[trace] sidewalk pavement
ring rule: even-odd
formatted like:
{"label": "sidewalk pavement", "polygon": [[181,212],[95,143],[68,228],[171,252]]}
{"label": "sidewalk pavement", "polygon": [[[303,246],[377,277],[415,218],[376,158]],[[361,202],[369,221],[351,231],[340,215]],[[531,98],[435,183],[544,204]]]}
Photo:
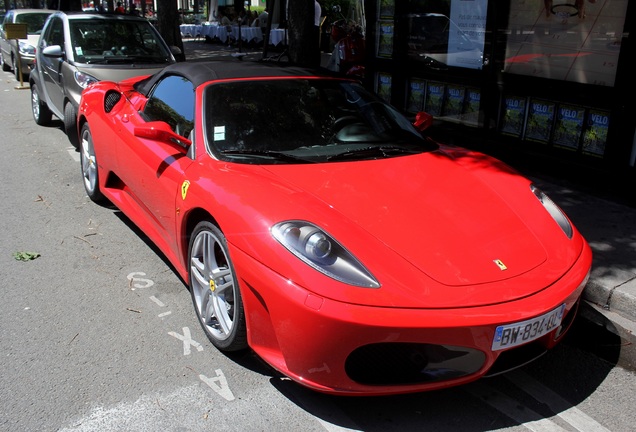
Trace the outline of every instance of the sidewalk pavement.
{"label": "sidewalk pavement", "polygon": [[[564,211],[587,240],[593,250],[593,262],[591,275],[583,295],[584,301],[580,315],[606,328],[624,339],[623,347],[628,347],[633,361],[636,344],[636,207],[622,203],[611,196],[600,193],[591,193],[571,180],[550,176],[535,168],[530,174],[517,167],[524,174],[537,183]],[[230,58],[239,54],[239,48],[220,44],[193,40],[184,40],[187,61],[193,61],[224,57]],[[250,59],[262,59],[262,49],[242,47],[241,54]],[[279,54],[281,49],[270,49],[267,56]],[[329,59],[329,54],[323,54],[323,67]]]}

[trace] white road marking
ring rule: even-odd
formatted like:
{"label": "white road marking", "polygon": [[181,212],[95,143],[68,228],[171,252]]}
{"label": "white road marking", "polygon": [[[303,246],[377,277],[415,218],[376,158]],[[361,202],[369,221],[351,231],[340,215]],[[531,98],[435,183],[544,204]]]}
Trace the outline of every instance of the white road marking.
{"label": "white road marking", "polygon": [[477,382],[464,389],[474,396],[480,399],[507,416],[534,432],[553,432],[566,431],[561,427],[550,419],[545,418],[540,414],[535,412],[524,406],[514,399],[492,388],[485,385],[481,382]]}
{"label": "white road marking", "polygon": [[175,332],[168,332],[168,334],[182,341],[183,341],[183,345],[184,355],[189,355],[191,352],[190,347],[192,346],[196,348],[199,352],[203,351],[203,347],[199,343],[195,341],[191,338],[191,333],[188,327],[183,327],[184,334],[182,335]]}
{"label": "white road marking", "polygon": [[166,305],[154,296],[150,296],[149,298],[160,307],[165,307]]}
{"label": "white road marking", "polygon": [[80,155],[76,148],[72,146],[71,147],[67,147],[67,150],[68,152],[74,160],[76,162],[80,162]]}
{"label": "white road marking", "polygon": [[577,408],[548,388],[518,369],[507,374],[504,376],[538,401],[546,405],[561,418],[580,431],[591,432],[608,432],[610,431],[592,418]]}
{"label": "white road marking", "polygon": [[[146,273],[142,272],[133,272],[128,274],[127,278],[133,288],[130,289],[134,290],[134,288],[146,288],[150,287],[154,285],[154,281],[149,279],[136,277],[138,275],[142,276],[146,276]],[[139,282],[144,282],[142,283]]]}
{"label": "white road marking", "polygon": [[199,378],[206,384],[225,399],[231,401],[235,399],[235,397],[230,389],[226,378],[221,369],[216,369],[215,372],[217,376],[216,377],[208,378],[207,376],[200,374]]}

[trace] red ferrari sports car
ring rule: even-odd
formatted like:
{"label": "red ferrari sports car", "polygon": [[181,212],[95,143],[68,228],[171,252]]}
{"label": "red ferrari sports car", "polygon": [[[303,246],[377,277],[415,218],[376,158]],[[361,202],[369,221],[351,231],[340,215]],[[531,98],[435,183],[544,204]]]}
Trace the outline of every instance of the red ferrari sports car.
{"label": "red ferrari sports car", "polygon": [[151,76],[92,84],[82,95],[78,119],[83,183],[91,200],[107,199],[129,217],[161,250],[188,284],[196,313],[211,344],[223,351],[251,349],[272,367],[298,383],[321,392],[349,395],[384,395],[424,391],[462,384],[525,364],[559,342],[573,321],[590,270],[592,255],[588,244],[556,204],[532,183],[510,167],[483,154],[433,142],[424,130],[431,117],[421,112],[413,123],[356,81],[291,66],[252,62],[213,61],[174,64]]}

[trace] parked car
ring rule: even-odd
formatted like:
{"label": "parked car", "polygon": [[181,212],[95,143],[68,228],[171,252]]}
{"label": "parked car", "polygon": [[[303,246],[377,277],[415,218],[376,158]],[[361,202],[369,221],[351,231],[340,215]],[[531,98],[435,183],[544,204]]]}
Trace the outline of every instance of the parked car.
{"label": "parked car", "polygon": [[171,63],[175,63],[173,52],[178,53],[178,48],[169,48],[156,29],[144,18],[128,15],[78,12],[56,12],[50,16],[45,25],[37,46],[36,66],[29,80],[31,88],[33,117],[37,124],[42,125],[49,123],[53,115],[63,120],[66,132],[72,144],[77,146],[76,118],[81,92],[91,83],[100,80],[108,80],[117,81],[132,77],[151,74]]}
{"label": "parked car", "polygon": [[352,395],[382,395],[424,391],[462,384],[525,364],[561,341],[573,321],[591,268],[592,250],[564,213],[533,183],[505,164],[479,153],[435,142],[424,134],[433,117],[420,112],[413,123],[354,80],[325,75],[297,67],[259,62],[177,62],[154,75],[118,82],[104,81],[90,85],[82,95],[78,120],[82,177],[87,195],[94,201],[110,200],[155,243],[189,286],[196,315],[207,337],[221,352],[250,348],[276,370],[316,391]]}
{"label": "parked car", "polygon": [[[2,20],[2,25],[0,31],[0,61],[3,71],[13,70],[15,76],[18,81],[20,80],[20,69],[22,72],[22,78],[28,77],[33,67],[35,56],[35,48],[44,24],[49,15],[54,12],[53,10],[39,9],[15,9],[7,11]],[[7,39],[6,24],[27,24],[27,39]],[[20,66],[17,64],[19,54],[21,61]]]}

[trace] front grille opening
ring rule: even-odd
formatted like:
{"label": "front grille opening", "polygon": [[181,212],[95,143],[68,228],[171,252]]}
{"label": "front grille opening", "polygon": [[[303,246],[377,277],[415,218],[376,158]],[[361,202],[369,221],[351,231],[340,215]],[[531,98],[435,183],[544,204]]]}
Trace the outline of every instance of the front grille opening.
{"label": "front grille opening", "polygon": [[367,345],[354,350],[345,361],[345,371],[351,379],[361,384],[370,385],[402,385],[426,383],[454,379],[475,373],[483,366],[486,357],[483,352],[469,348],[429,344],[407,343],[381,343]]}
{"label": "front grille opening", "polygon": [[106,93],[106,94],[104,102],[104,109],[106,113],[110,113],[111,111],[117,103],[121,98],[121,94],[115,90],[111,90]]}

